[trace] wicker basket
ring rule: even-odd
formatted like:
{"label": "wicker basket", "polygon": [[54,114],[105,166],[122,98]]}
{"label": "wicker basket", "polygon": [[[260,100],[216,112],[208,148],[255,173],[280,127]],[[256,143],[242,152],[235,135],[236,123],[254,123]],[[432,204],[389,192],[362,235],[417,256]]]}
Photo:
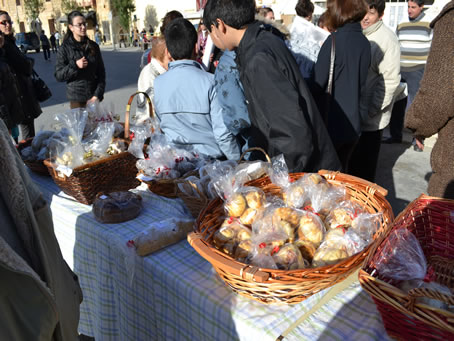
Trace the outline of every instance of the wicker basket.
{"label": "wicker basket", "polygon": [[[35,160],[32,161],[28,160],[23,160],[24,164],[26,164],[29,169],[35,173],[45,176],[50,176],[49,172],[46,166],[43,161]],[[24,141],[19,143],[17,147],[18,151],[21,156],[21,151],[25,148],[31,146],[32,142],[33,142],[33,138],[29,138]]]}
{"label": "wicker basket", "polygon": [[[215,248],[213,244],[213,235],[221,226],[224,214],[223,207],[223,202],[219,199],[212,201],[199,216],[195,226],[196,231],[188,236],[188,241],[201,256],[211,263],[219,275],[235,292],[266,304],[281,303],[293,304],[303,301],[310,296],[343,280],[358,268],[378,240],[387,233],[394,218],[391,207],[385,198],[387,191],[377,185],[355,177],[337,172],[325,171],[319,171],[329,182],[335,185],[344,185],[352,200],[357,202],[370,213],[383,212],[379,228],[374,237],[374,241],[363,251],[336,264],[322,267],[286,271],[259,268],[239,262]],[[263,178],[249,182],[247,185],[259,187],[267,193],[280,194],[280,188],[270,182],[269,178]],[[304,175],[304,173],[290,174],[292,179],[296,180]]]}
{"label": "wicker basket", "polygon": [[[56,171],[56,165],[50,160],[45,160],[44,163],[55,182],[63,192],[73,197],[80,202],[88,205],[92,204],[98,193],[108,193],[118,191],[125,191],[137,187],[140,183],[136,178],[137,171],[136,164],[137,158],[128,152],[124,152],[90,163],[74,168],[72,173],[69,177]],[[147,94],[143,92],[135,92],[130,98],[126,108],[125,123],[125,142],[129,144],[130,110],[130,105],[134,97],[138,94],[143,94],[147,100],[149,105],[150,116],[152,116],[152,106],[151,101]]]}
{"label": "wicker basket", "polygon": [[[210,200],[205,194],[200,192],[195,184],[188,180],[182,179],[181,182],[185,182],[192,186],[196,192],[197,192],[198,196],[192,196],[187,194],[183,192],[177,188],[177,196],[182,199],[186,206],[189,210],[194,218],[197,218],[202,210],[205,208]],[[256,147],[251,147],[242,153],[238,162],[240,164],[243,160],[245,155],[253,151],[258,151],[263,153],[268,163],[271,163],[271,160],[267,154],[262,148]]]}
{"label": "wicker basket", "polygon": [[[412,289],[408,295],[395,286],[377,278],[375,274],[373,260],[375,254],[379,253],[389,241],[385,235],[380,242],[375,245],[366,259],[359,275],[359,279],[362,286],[373,298],[381,314],[386,330],[390,336],[400,340],[454,340],[454,313],[441,309],[415,302],[416,297],[424,296],[442,301],[454,306],[454,297],[445,295],[428,289]],[[454,201],[421,195],[418,199],[409,204],[405,210],[397,217],[390,232],[402,228],[407,229],[415,234],[422,247],[428,262],[434,268],[438,284],[439,283],[454,289]]]}

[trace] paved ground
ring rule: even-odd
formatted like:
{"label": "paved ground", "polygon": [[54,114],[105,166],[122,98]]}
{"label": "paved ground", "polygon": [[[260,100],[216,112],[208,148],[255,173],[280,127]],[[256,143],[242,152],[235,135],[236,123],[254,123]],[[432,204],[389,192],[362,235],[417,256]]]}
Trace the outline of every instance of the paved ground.
{"label": "paved ground", "polygon": [[[403,210],[408,203],[416,198],[427,189],[427,183],[431,170],[429,160],[433,139],[425,142],[427,146],[424,152],[415,152],[411,145],[411,135],[406,133],[402,144],[382,145],[377,174],[376,182],[389,191],[387,198],[391,204],[396,214]],[[130,95],[136,91],[138,77],[140,72],[139,67],[142,52],[137,48],[125,48],[114,51],[105,47],[102,52],[107,74],[107,87],[104,102],[113,104],[116,112],[124,116],[126,105]],[[46,102],[42,103],[43,113],[36,122],[36,129],[47,129],[51,127],[53,116],[58,113],[63,112],[69,108],[65,93],[66,89],[65,83],[57,83],[53,75],[55,63],[55,55],[51,56],[52,62],[45,62],[42,54],[29,53],[29,57],[34,57],[36,64],[35,69],[53,91],[53,97]]]}

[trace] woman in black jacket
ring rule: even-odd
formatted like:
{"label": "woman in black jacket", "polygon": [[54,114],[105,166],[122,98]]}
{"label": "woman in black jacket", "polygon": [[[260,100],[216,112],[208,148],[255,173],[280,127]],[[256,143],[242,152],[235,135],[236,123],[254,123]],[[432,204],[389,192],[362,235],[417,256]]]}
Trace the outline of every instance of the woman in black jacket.
{"label": "woman in black jacket", "polygon": [[[360,23],[369,9],[363,0],[327,0],[327,26],[334,31],[325,41],[321,48],[314,69],[312,88],[314,96],[327,124],[328,131],[343,167],[343,171],[348,172],[348,162],[361,133],[360,110],[360,94],[366,80],[371,57],[371,48],[368,39],[363,35]],[[327,87],[329,78],[332,43],[334,38],[335,56],[331,100],[327,111],[325,91]]]}
{"label": "woman in black jacket", "polygon": [[20,102],[25,116],[20,125],[21,132],[24,139],[35,136],[34,119],[38,117],[42,112],[41,108],[35,94],[32,83],[31,78],[33,71],[33,60],[26,57],[19,49],[16,45],[14,35],[11,19],[8,13],[4,11],[0,11],[0,30],[4,35],[5,40],[3,48],[4,59],[17,80]]}
{"label": "woman in black jacket", "polygon": [[105,86],[105,72],[104,65],[99,46],[93,41],[86,36],[86,21],[84,16],[78,11],[72,11],[68,16],[68,30],[66,34],[62,45],[58,51],[56,63],[55,76],[58,81],[67,83],[67,95],[71,108],[85,107],[87,104],[96,100],[102,101],[104,96]]}

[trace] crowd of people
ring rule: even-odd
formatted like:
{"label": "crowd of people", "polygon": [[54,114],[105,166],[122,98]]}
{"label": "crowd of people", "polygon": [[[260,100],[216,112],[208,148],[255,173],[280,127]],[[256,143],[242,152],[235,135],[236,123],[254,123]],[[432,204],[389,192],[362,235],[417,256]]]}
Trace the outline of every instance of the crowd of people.
{"label": "crowd of people", "polygon": [[[196,30],[175,11],[166,17],[161,28],[161,35],[151,49],[150,62],[142,71],[139,79],[138,90],[147,92],[154,104],[154,108],[163,130],[175,144],[191,145],[215,158],[234,158],[249,147],[260,146],[272,157],[283,153],[291,171],[315,171],[321,168],[339,170],[374,182],[380,150],[382,143],[401,143],[405,114],[416,97],[430,50],[433,32],[424,10],[424,0],[408,1],[408,19],[399,24],[395,33],[381,21],[385,11],[385,0],[371,0],[327,1],[327,11],[319,18],[317,25],[312,24],[314,6],[310,0],[298,0],[295,10],[297,14],[289,28],[275,22],[273,9],[266,7],[256,8],[254,1],[210,0],[205,7],[203,19]],[[423,137],[415,134],[415,148],[423,148]],[[203,118],[211,123],[211,132],[205,131],[207,126],[199,122]],[[169,19],[178,34],[168,35]],[[176,57],[169,46],[184,52]],[[384,137],[383,132],[389,125],[391,137]],[[440,170],[434,169],[433,182],[440,174]],[[142,98],[139,106],[145,108],[146,101]],[[429,194],[436,194],[432,190],[433,186],[429,186]],[[437,196],[450,195],[436,191]],[[260,157],[251,153],[250,158]],[[202,126],[205,133],[198,132]],[[215,73],[212,78],[206,73]],[[187,74],[188,69],[195,71]]]}

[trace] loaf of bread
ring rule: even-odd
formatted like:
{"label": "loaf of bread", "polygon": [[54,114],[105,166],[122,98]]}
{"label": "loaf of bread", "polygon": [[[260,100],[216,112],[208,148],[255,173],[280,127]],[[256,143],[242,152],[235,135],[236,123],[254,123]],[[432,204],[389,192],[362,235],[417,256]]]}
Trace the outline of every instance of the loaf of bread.
{"label": "loaf of bread", "polygon": [[128,191],[123,192],[114,192],[107,194],[102,194],[98,195],[93,204],[92,210],[96,220],[102,223],[118,223],[128,221],[134,219],[140,214],[142,207],[142,196]]}

